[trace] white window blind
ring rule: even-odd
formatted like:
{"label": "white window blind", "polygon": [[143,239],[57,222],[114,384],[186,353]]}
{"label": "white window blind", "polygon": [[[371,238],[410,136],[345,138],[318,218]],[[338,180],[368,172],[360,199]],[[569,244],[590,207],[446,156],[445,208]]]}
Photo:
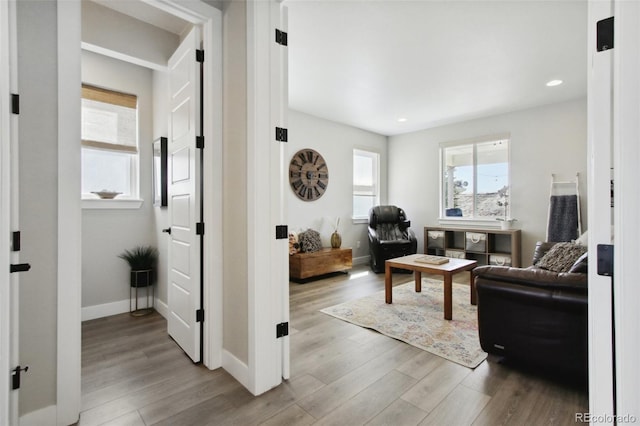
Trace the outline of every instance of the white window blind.
{"label": "white window blind", "polygon": [[84,84],[82,84],[82,126],[81,135],[83,147],[104,150],[133,153],[137,153],[137,96],[131,95]]}

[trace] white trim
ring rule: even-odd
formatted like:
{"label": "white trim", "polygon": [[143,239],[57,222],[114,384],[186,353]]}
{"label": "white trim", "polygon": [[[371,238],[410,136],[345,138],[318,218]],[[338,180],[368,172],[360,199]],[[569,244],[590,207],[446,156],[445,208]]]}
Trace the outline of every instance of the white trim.
{"label": "white trim", "polygon": [[141,1],[175,16],[194,24],[202,24],[208,20],[215,17],[215,13],[220,13],[220,11],[201,1],[187,0],[139,0]]}
{"label": "white trim", "polygon": [[366,256],[357,257],[352,259],[352,264],[355,265],[368,265],[370,261],[370,255],[366,255]]}
{"label": "white trim", "polygon": [[58,412],[58,408],[54,405],[51,405],[38,410],[27,413],[19,418],[19,426],[35,426],[50,425],[53,419],[55,419]]}
{"label": "white trim", "polygon": [[169,312],[168,305],[164,302],[158,298],[156,296],[155,303],[155,310],[162,316],[166,319],[168,318]]}
{"label": "white trim", "polygon": [[167,71],[167,64],[160,64],[145,60],[116,51],[99,46],[86,42],[81,42],[81,49],[109,57],[150,69],[163,72]]}
{"label": "white trim", "polygon": [[222,367],[232,376],[247,389],[250,389],[249,367],[243,362],[237,358],[231,353],[223,349],[221,355]]}
{"label": "white trim", "polygon": [[129,311],[129,299],[106,303],[104,304],[82,307],[82,311],[81,316],[82,322],[105,317],[121,314]]}
{"label": "white trim", "polygon": [[[2,1],[0,5],[0,91],[2,95],[0,99],[0,265],[7,265],[11,263],[10,241],[11,219],[11,172],[12,168],[11,155],[11,110],[9,93],[11,93],[11,59],[12,53],[10,28],[15,26],[15,21],[9,10],[9,2]],[[12,281],[8,268],[4,268],[0,274],[0,305],[0,424],[10,424],[15,423],[15,412],[10,401],[12,397],[10,389],[10,371],[12,367],[12,353],[11,336],[13,327],[12,314]]]}
{"label": "white trim", "polygon": [[57,410],[56,423],[61,426],[78,422],[81,403],[81,267],[82,260],[81,249],[81,225],[82,221],[80,200],[81,164],[79,144],[80,132],[81,67],[80,62],[81,18],[81,7],[80,2],[57,1],[58,93],[65,96],[58,96],[58,204],[57,208],[58,220],[57,251],[58,256],[57,275],[58,294],[57,299]]}
{"label": "white trim", "polygon": [[[59,93],[78,93],[77,98],[68,96],[59,99],[59,180],[59,250],[60,255],[58,265],[58,375],[66,379],[57,381],[58,409],[58,424],[72,424],[78,420],[81,402],[80,373],[81,336],[79,332],[81,321],[80,277],[81,265],[81,235],[77,234],[81,224],[80,175],[80,146],[77,142],[80,138],[80,33],[79,28],[81,21],[80,2],[58,1],[58,67]],[[221,12],[200,1],[143,0],[149,3],[162,5],[162,9],[177,14],[193,23],[212,24],[212,36],[221,37]],[[221,301],[222,281],[205,282],[205,286],[211,286],[212,290],[209,300],[215,298]],[[213,331],[210,346],[214,351],[208,355],[213,360],[222,347],[220,331],[217,339]],[[215,328],[222,328],[222,312],[209,313],[215,318]],[[221,70],[221,57],[209,59],[209,66]],[[209,125],[221,129],[221,119],[217,116]],[[220,226],[221,216],[212,219],[211,226]],[[212,101],[220,111],[221,95]],[[71,149],[71,145],[75,146],[69,156],[61,155]],[[62,164],[70,164],[71,168],[65,168]],[[217,273],[222,275],[222,266]],[[64,198],[69,204],[61,203]],[[205,344],[209,339],[205,335]]]}
{"label": "white trim", "polygon": [[204,278],[205,286],[203,298],[207,319],[204,323],[204,365],[211,369],[219,368],[222,364],[223,330],[223,247],[222,243],[223,225],[223,200],[222,106],[222,13],[216,9],[211,8],[210,13],[211,18],[202,26],[203,47],[205,51],[204,82],[204,132],[206,139],[206,147],[203,152],[205,167],[202,172],[206,191],[203,199],[205,220],[207,231],[204,236],[204,252],[207,260],[204,264]]}
{"label": "white trim", "polygon": [[467,219],[463,218],[457,219],[450,217],[440,218],[439,217],[438,221],[441,226],[448,226],[453,227],[490,228],[501,229],[501,222],[494,218],[485,220],[479,219]]}
{"label": "white trim", "polygon": [[[282,46],[276,43],[271,43],[270,59],[271,65],[271,115],[272,127],[288,128],[288,47]],[[272,263],[274,270],[274,283],[273,290],[274,304],[277,308],[274,313],[274,323],[289,323],[290,317],[289,273],[288,269],[289,255],[288,239],[272,240],[274,256]],[[275,228],[276,224],[288,223],[287,183],[286,179],[288,164],[284,158],[288,158],[288,144],[273,142],[271,153],[272,166],[271,177],[272,196],[271,213],[273,220],[271,225]],[[274,374],[278,374],[277,381],[290,378],[290,336],[284,336],[277,340],[276,368]],[[271,2],[271,8],[272,26],[288,33],[288,8],[277,2]]]}
{"label": "white trim", "polygon": [[85,198],[87,199],[82,199],[81,204],[82,209],[138,209],[142,207],[144,200],[140,199],[111,199]]}
{"label": "white trim", "polygon": [[[614,72],[614,158],[613,156],[615,191],[614,228],[615,252],[614,276],[616,340],[617,414],[635,419],[628,422],[640,421],[640,371],[637,367],[637,355],[640,348],[640,337],[637,326],[640,322],[640,313],[637,308],[637,303],[640,298],[640,288],[637,284],[637,258],[640,251],[640,223],[637,218],[640,208],[640,195],[637,190],[637,183],[640,174],[638,170],[640,128],[637,123],[640,112],[640,44],[640,4],[636,2],[615,1],[615,39]],[[625,423],[621,419],[619,424]]]}
{"label": "white trim", "polygon": [[[279,142],[275,141],[272,113],[274,107],[273,100],[278,94],[272,93],[272,78],[275,78],[272,68],[275,20],[280,17],[272,15],[274,0],[260,2],[246,2],[247,24],[247,215],[248,293],[248,343],[249,391],[257,396],[282,382],[282,346],[275,337],[275,327],[282,315],[281,309],[282,305],[277,299],[288,280],[281,281],[280,266],[284,267],[286,252],[286,240],[275,241],[275,222],[283,217],[277,206],[282,194],[278,185],[275,190],[276,203],[272,205],[273,182],[278,182],[281,172],[278,159]],[[282,260],[278,243],[282,243],[283,255]]]}
{"label": "white trim", "polygon": [[[83,307],[81,315],[82,322],[91,320],[130,312],[130,303],[135,303],[127,299],[121,300],[98,305],[94,305]],[[147,298],[144,292],[139,291],[138,300],[138,305],[140,309],[146,308]],[[166,309],[166,304],[162,303],[163,306],[159,306],[159,300],[157,297],[153,299],[154,306],[157,311],[161,309]],[[161,315],[166,318],[166,315]]]}
{"label": "white trim", "polygon": [[[588,115],[587,119],[588,127],[588,192],[589,252],[596,254],[598,244],[611,244],[610,178],[612,122],[612,61],[614,51],[596,52],[595,41],[596,22],[612,15],[612,0],[588,1]],[[590,267],[589,272],[588,314],[589,330],[589,411],[594,414],[610,416],[613,412],[611,306],[611,279],[597,274],[596,268]]]}

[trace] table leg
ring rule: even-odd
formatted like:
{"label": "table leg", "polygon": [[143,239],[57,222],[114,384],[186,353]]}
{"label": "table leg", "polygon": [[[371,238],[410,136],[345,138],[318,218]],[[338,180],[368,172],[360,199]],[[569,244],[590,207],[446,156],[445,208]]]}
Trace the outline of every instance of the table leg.
{"label": "table leg", "polygon": [[416,271],[414,272],[415,278],[415,291],[417,292],[421,292],[421,271]]}
{"label": "table leg", "polygon": [[385,301],[388,305],[392,303],[392,279],[391,268],[387,262],[385,262]]}
{"label": "table leg", "polygon": [[475,286],[473,271],[469,271],[470,275],[470,303],[473,305],[477,305],[477,294]]}
{"label": "table leg", "polygon": [[447,321],[452,319],[452,274],[445,274],[444,277],[444,317]]}

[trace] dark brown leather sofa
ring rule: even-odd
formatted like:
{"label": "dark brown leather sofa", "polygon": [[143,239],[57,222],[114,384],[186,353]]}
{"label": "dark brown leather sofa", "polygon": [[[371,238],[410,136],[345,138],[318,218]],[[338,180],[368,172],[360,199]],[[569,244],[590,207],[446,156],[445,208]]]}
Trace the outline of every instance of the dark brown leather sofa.
{"label": "dark brown leather sofa", "polygon": [[535,267],[539,260],[552,247],[554,243],[538,243],[531,268],[518,268],[495,266],[481,266],[474,270],[478,301],[478,321],[480,342],[484,351],[504,357],[508,360],[528,365],[546,371],[586,379],[588,368],[588,313],[586,264],[571,269],[581,272],[558,273]]}

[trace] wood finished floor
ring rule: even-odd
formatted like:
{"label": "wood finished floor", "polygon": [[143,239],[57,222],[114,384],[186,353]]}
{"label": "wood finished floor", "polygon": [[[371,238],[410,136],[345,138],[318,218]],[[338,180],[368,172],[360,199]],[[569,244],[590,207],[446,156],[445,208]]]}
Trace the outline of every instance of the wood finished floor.
{"label": "wood finished floor", "polygon": [[[320,313],[320,309],[384,289],[384,276],[372,273],[363,267],[357,267],[348,275],[339,275],[304,284],[290,283],[291,379],[259,397],[254,397],[222,369],[211,371],[190,361],[166,334],[166,320],[156,313],[141,318],[125,314],[84,322],[82,326],[82,399],[81,426],[100,425],[134,426],[141,425],[331,425],[573,425],[576,413],[588,412],[588,398],[585,386],[557,382],[502,365],[491,356],[474,371],[401,342]],[[394,285],[412,280],[412,275],[398,274],[394,276]]]}

